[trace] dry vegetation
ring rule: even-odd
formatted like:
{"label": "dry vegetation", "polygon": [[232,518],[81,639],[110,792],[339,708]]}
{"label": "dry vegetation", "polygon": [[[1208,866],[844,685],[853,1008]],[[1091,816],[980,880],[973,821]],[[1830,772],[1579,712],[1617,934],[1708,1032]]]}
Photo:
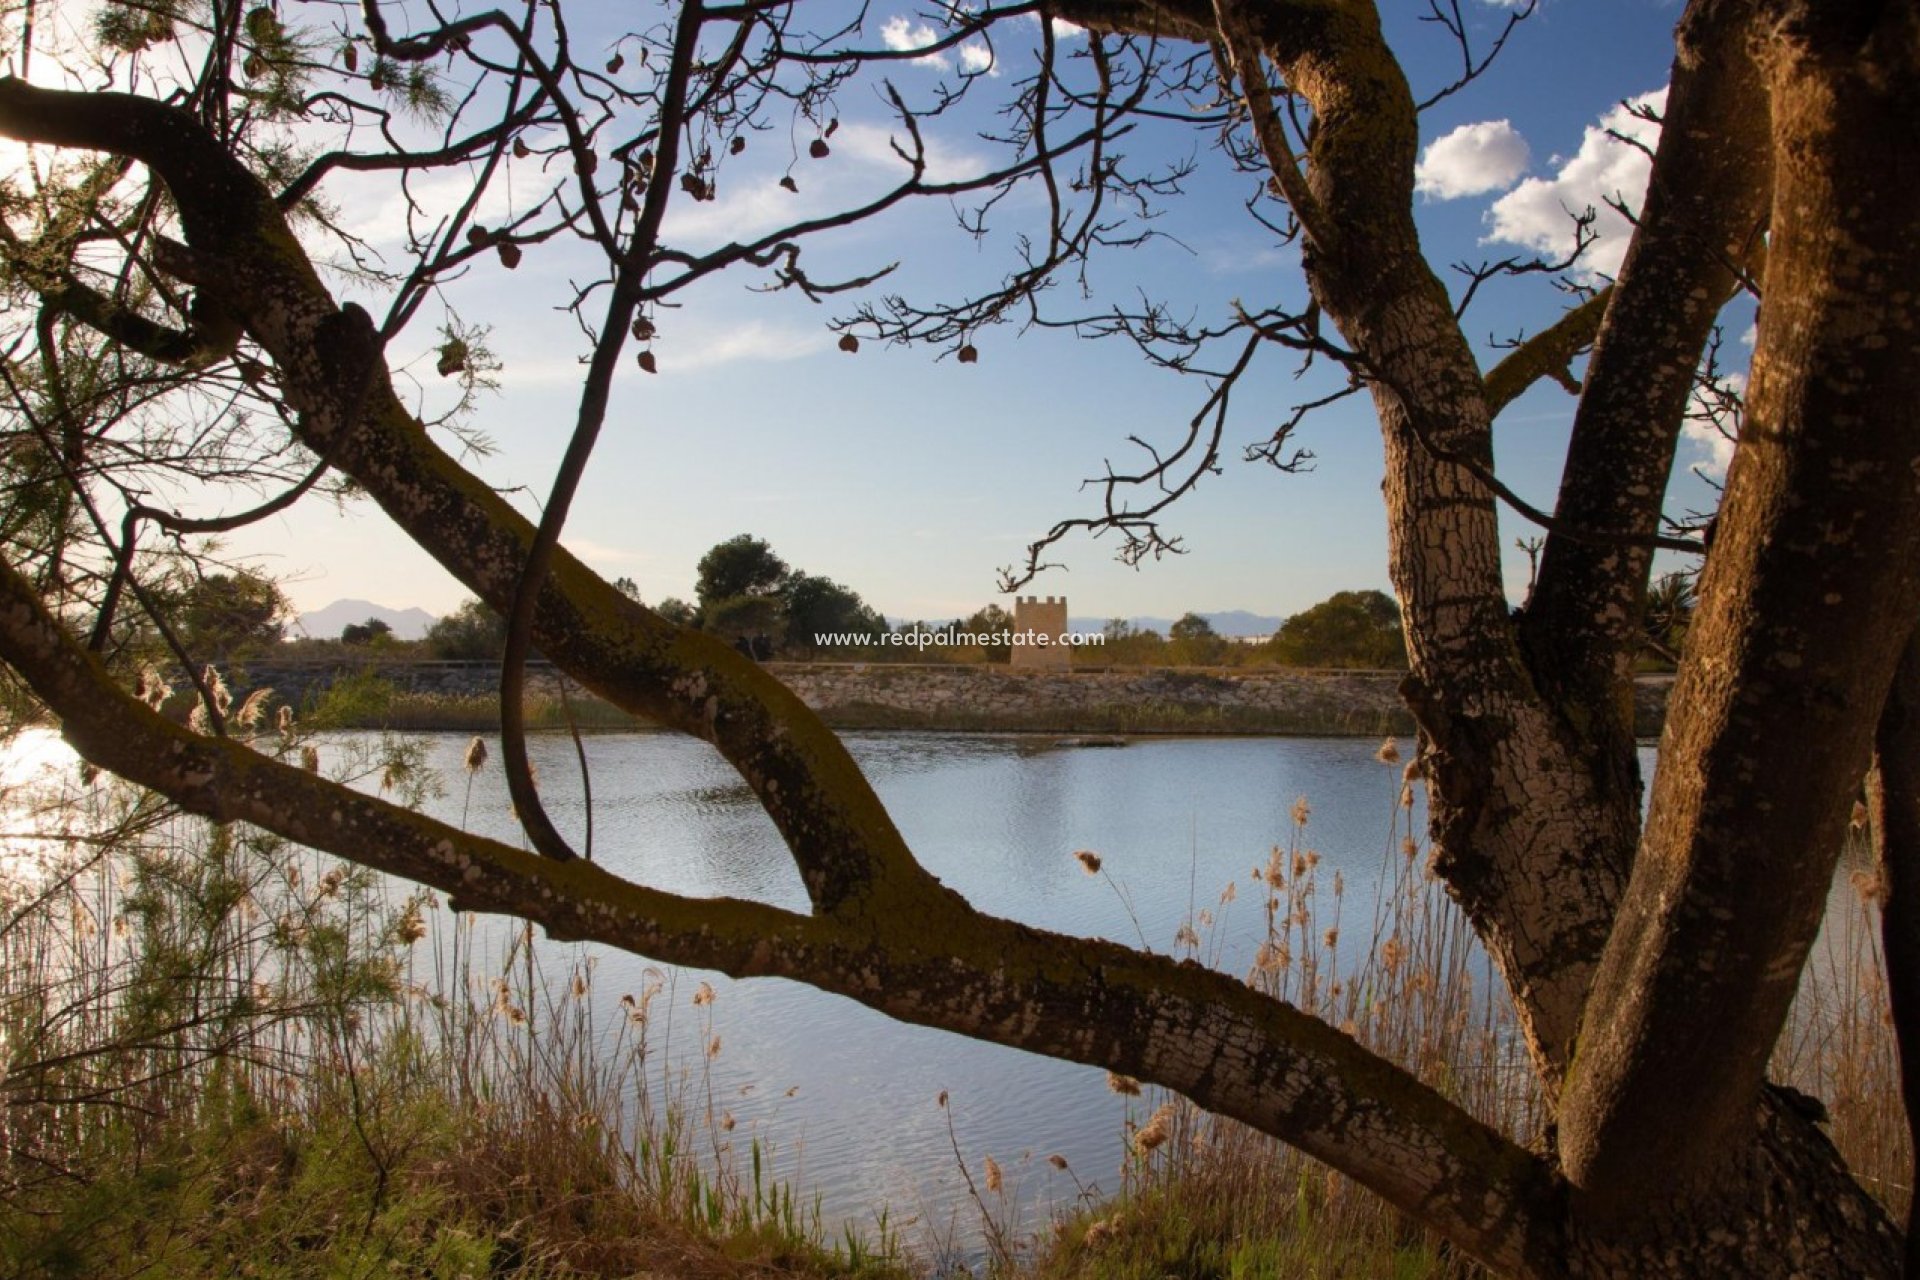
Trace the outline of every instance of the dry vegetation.
{"label": "dry vegetation", "polygon": [[[656,982],[597,1015],[591,962],[561,974],[541,970],[525,929],[498,955],[423,893],[392,902],[376,878],[240,827],[215,828],[68,766],[57,788],[8,792],[8,850],[0,906],[0,1274],[24,1276],[897,1276],[968,1273],[1027,1278],[1434,1277],[1474,1273],[1435,1239],[1366,1193],[1268,1139],[1122,1080],[1130,1156],[1120,1193],[1028,1232],[1002,1166],[953,1144],[978,1214],[978,1248],[955,1249],[827,1224],[807,1194],[773,1178],[764,1138],[735,1128],[655,1035],[657,1012],[688,995]],[[1370,906],[1350,901],[1341,876],[1322,868],[1304,799],[1286,840],[1252,876],[1266,928],[1248,981],[1326,1017],[1487,1119],[1523,1134],[1540,1124],[1540,1103],[1503,993],[1460,915],[1427,876],[1408,782],[1384,843],[1380,894]],[[1902,1215],[1908,1158],[1877,938],[1876,886],[1863,873],[1842,888],[1775,1069],[1778,1078],[1827,1102],[1831,1136],[1861,1178]],[[390,744],[352,764],[359,783],[400,793],[423,783],[405,746]],[[1212,911],[1194,911],[1179,944],[1203,963],[1221,955]],[[1081,854],[1083,868],[1104,879],[1097,854]],[[1399,769],[1389,742],[1380,767]]]}

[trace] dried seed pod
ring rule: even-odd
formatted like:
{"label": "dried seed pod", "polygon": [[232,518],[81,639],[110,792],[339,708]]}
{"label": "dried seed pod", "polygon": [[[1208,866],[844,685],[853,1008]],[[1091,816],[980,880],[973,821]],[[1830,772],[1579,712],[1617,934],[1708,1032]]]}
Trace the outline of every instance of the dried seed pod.
{"label": "dried seed pod", "polygon": [[645,372],[651,374],[657,374],[657,361],[655,355],[650,350],[639,352],[637,359],[638,366]]}
{"label": "dried seed pod", "polygon": [[633,321],[632,328],[632,333],[635,339],[644,342],[649,341],[657,334],[656,326],[648,317],[640,316]]}
{"label": "dried seed pod", "polygon": [[342,51],[342,61],[346,71],[350,74],[357,72],[359,57],[357,47],[354,43],[347,43]]}
{"label": "dried seed pod", "polygon": [[624,56],[617,51],[612,58],[606,63],[606,72],[610,75],[617,75],[622,69],[624,65]]}
{"label": "dried seed pod", "polygon": [[516,159],[525,159],[531,154],[530,149],[523,139],[517,138],[513,142],[512,153]]}
{"label": "dried seed pod", "polygon": [[977,362],[978,356],[976,348],[969,343],[960,347],[957,353],[958,362],[964,364],[972,364]]}
{"label": "dried seed pod", "polygon": [[475,224],[467,230],[466,237],[468,244],[476,248],[484,247],[489,243],[491,236],[487,228],[479,224]]}
{"label": "dried seed pod", "polygon": [[729,144],[729,152],[733,155],[739,155],[746,149],[746,140],[744,136],[736,135],[731,140]]}
{"label": "dried seed pod", "polygon": [[842,334],[838,342],[838,349],[847,353],[856,353],[859,349],[859,341],[852,333]]}
{"label": "dried seed pod", "polygon": [[824,159],[830,154],[830,148],[824,138],[818,138],[811,143],[809,149],[810,156],[815,159]]}
{"label": "dried seed pod", "polygon": [[780,186],[789,191],[797,194],[798,190],[796,181],[790,176],[784,176],[779,183]]}
{"label": "dried seed pod", "polygon": [[508,270],[516,269],[522,260],[523,254],[521,249],[516,245],[510,242],[502,242],[497,246],[497,251],[501,264]]}

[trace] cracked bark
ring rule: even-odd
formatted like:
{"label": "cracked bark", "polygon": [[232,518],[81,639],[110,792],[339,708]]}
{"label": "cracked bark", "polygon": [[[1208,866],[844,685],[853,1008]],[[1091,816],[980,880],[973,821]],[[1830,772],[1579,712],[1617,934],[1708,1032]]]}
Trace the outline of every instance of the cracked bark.
{"label": "cracked bark", "polygon": [[[1880,605],[1920,594],[1920,431],[1910,407],[1920,401],[1920,330],[1891,283],[1920,279],[1920,190],[1909,161],[1920,145],[1920,59],[1913,5],[1767,6],[1761,60],[1770,93],[1775,156],[1766,304],[1743,442],[1732,467],[1690,642],[1675,685],[1659,770],[1634,875],[1606,950],[1560,1119],[1561,1155],[1584,1216],[1623,1225],[1654,1201],[1711,1203],[1750,1130],[1764,1072],[1821,917],[1842,838],[1912,614]],[[1643,1177],[1649,1163],[1664,1172],[1658,1187]]]}
{"label": "cracked bark", "polygon": [[[1876,732],[1876,767],[1870,780],[1869,795],[1882,906],[1882,934],[1890,1005],[1900,1057],[1902,1092],[1912,1149],[1920,1154],[1920,631],[1908,638]],[[1920,1233],[1915,1232],[1920,1197],[1916,1197],[1908,1218],[1904,1267],[1907,1276],[1920,1276]]]}
{"label": "cracked bark", "polygon": [[[1746,47],[1751,6],[1743,0],[1718,0],[1690,8],[1680,28],[1664,123],[1638,233],[1625,259],[1587,368],[1554,516],[1573,527],[1644,537],[1657,530],[1696,365],[1736,277],[1732,264],[1745,260],[1765,221],[1770,163],[1766,135],[1767,100]],[[1605,825],[1599,854],[1615,864],[1623,881],[1639,836],[1641,784],[1634,733],[1632,666],[1639,649],[1652,551],[1644,546],[1602,544],[1549,534],[1520,630],[1530,669],[1559,713],[1562,731],[1595,763],[1596,815]]]}

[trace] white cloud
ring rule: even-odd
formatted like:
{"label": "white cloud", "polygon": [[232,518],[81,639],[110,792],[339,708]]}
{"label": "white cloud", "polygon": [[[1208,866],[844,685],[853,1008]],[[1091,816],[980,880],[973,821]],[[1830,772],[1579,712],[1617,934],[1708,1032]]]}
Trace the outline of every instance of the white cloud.
{"label": "white cloud", "polygon": [[791,224],[830,213],[833,203],[805,167],[796,175],[804,184],[796,194],[780,187],[772,174],[735,177],[723,173],[715,200],[700,203],[677,194],[670,200],[662,231],[663,239],[677,248],[720,245],[733,241],[746,242]]}
{"label": "white cloud", "polygon": [[[477,166],[456,166],[413,176],[404,189],[392,173],[338,171],[329,175],[323,192],[348,212],[345,230],[369,243],[376,251],[405,252],[408,234],[430,235],[469,198],[477,176]],[[497,227],[509,222],[515,215],[539,204],[552,190],[557,180],[532,162],[509,162],[493,179],[473,213],[475,223]]]}
{"label": "white cloud", "polygon": [[1662,88],[1609,111],[1585,131],[1579,151],[1552,177],[1528,179],[1494,203],[1489,213],[1489,241],[1518,244],[1548,255],[1564,256],[1574,247],[1575,217],[1591,207],[1597,216],[1592,229],[1599,237],[1582,258],[1582,266],[1588,273],[1617,274],[1631,235],[1631,223],[1607,202],[1616,199],[1635,209],[1641,204],[1652,165],[1648,154],[1658,142],[1659,126],[1638,117],[1631,108],[1665,109],[1667,89]]}
{"label": "white cloud", "polygon": [[[891,170],[894,178],[905,176],[910,164],[899,152],[910,147],[911,140],[902,129],[898,134],[886,127],[870,124],[843,124],[834,137],[835,151],[878,168]],[[988,158],[977,150],[951,143],[932,133],[924,121],[920,128],[927,166],[926,181],[938,183],[960,181],[984,173],[988,167]],[[900,151],[893,146],[896,136],[900,143]]]}
{"label": "white cloud", "polygon": [[[930,47],[943,38],[943,33],[928,24],[916,24],[903,17],[896,16],[887,20],[881,28],[881,38],[886,48],[896,52],[910,52]],[[992,50],[984,41],[974,40],[958,45],[959,65],[963,73],[998,75]],[[942,72],[951,71],[955,61],[948,50],[928,53],[912,60],[914,64]]]}
{"label": "white cloud", "polygon": [[1507,119],[1462,125],[1430,144],[1423,153],[1416,170],[1416,190],[1441,201],[1508,189],[1526,170],[1530,154],[1526,141]]}
{"label": "white cloud", "polygon": [[[779,171],[723,171],[716,199],[700,203],[676,195],[669,207],[662,235],[677,247],[715,246],[733,241],[747,242],[798,222],[828,216],[875,199],[910,175],[909,163],[892,147],[890,129],[875,124],[845,123],[831,136],[831,156],[819,161],[802,160],[792,173],[798,189],[792,192],[779,185]],[[959,181],[986,171],[989,159],[978,150],[944,141],[923,123],[922,139],[926,152],[926,181],[936,183]],[[902,130],[902,149],[909,144]]]}
{"label": "white cloud", "polygon": [[[940,33],[927,24],[911,24],[907,18],[896,16],[888,20],[881,28],[881,38],[887,49],[897,52],[906,52],[927,47],[940,39]],[[951,61],[944,53],[934,52],[915,60],[919,64],[942,70],[951,67]]]}
{"label": "white cloud", "polygon": [[693,333],[674,341],[669,334],[659,347],[662,372],[690,371],[743,362],[763,363],[795,360],[830,348],[833,336],[823,327],[773,324],[755,320],[717,332]]}
{"label": "white cloud", "polygon": [[996,77],[999,73],[995,65],[994,52],[982,42],[974,41],[962,45],[959,49],[962,70],[972,74],[985,73]]}
{"label": "white cloud", "polygon": [[[1712,422],[1689,419],[1682,427],[1683,437],[1697,448],[1701,455],[1696,465],[1701,472],[1713,478],[1723,478],[1734,454],[1736,442],[1725,435]],[[1745,395],[1748,383],[1746,374],[1730,373],[1718,378],[1719,384],[1734,395]]]}

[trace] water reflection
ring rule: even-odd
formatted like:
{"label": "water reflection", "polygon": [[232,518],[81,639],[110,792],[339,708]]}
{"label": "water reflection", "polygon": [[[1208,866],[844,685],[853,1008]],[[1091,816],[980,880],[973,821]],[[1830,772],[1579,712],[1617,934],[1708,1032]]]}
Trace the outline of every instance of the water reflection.
{"label": "water reflection", "polygon": [[[923,734],[851,735],[849,746],[923,864],[983,910],[1056,930],[1173,950],[1176,930],[1202,908],[1214,914],[1207,953],[1233,973],[1248,968],[1264,926],[1249,872],[1290,836],[1290,809],[1304,795],[1313,809],[1305,840],[1322,855],[1323,884],[1341,870],[1350,909],[1371,915],[1372,886],[1387,856],[1401,770],[1374,761],[1377,741],[1242,739],[1141,740],[1123,749],[1056,749],[1035,738]],[[683,1007],[702,979],[720,993],[712,1010],[725,1050],[709,1065],[697,1053],[705,1041],[690,1007],[678,1008],[675,1050],[690,1073],[710,1068],[715,1098],[748,1129],[770,1130],[807,1188],[821,1192],[828,1220],[863,1219],[882,1202],[900,1215],[963,1213],[964,1193],[936,1096],[948,1091],[962,1147],[975,1167],[991,1153],[1039,1204],[1071,1200],[1075,1183],[1046,1164],[1048,1154],[1063,1154],[1083,1182],[1114,1188],[1127,1103],[1106,1090],[1104,1073],[899,1023],[795,983],[684,974],[674,997]],[[749,897],[803,911],[805,893],[771,822],[731,770],[706,744],[672,735],[595,736],[586,743],[593,774],[596,858],[611,869],[676,893]],[[467,798],[458,784],[437,805],[439,815],[503,839],[519,841],[496,764],[488,764]],[[570,741],[542,738],[532,748],[553,817],[571,835],[584,819]],[[612,1008],[622,994],[642,990],[646,961],[614,952],[601,955],[594,998]],[[433,764],[457,778],[466,739],[450,736],[430,741]],[[581,948],[541,943],[552,973],[564,974]],[[1099,852],[1110,880],[1089,876],[1072,857],[1081,848]],[[1239,903],[1222,905],[1223,889],[1238,882]]]}

